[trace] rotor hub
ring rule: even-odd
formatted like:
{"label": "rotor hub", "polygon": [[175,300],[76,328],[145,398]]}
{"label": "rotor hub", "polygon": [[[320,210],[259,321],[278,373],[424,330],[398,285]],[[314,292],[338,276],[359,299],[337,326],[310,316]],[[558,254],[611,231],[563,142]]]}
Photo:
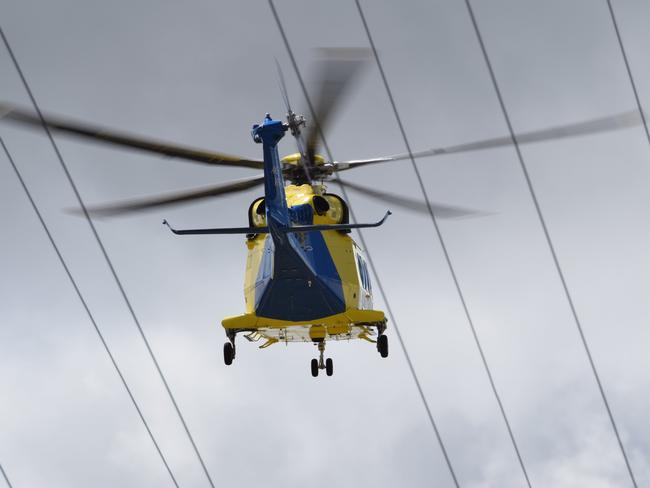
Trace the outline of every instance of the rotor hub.
{"label": "rotor hub", "polygon": [[301,133],[300,128],[306,126],[306,120],[303,115],[299,115],[290,110],[287,114],[287,121],[289,129],[291,133],[294,137],[298,137]]}

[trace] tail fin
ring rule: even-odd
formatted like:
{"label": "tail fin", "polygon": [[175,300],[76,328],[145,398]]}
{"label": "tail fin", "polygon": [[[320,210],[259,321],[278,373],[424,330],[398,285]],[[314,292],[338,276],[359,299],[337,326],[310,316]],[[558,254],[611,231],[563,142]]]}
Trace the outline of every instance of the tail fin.
{"label": "tail fin", "polygon": [[272,119],[267,113],[262,125],[253,125],[252,135],[255,142],[263,144],[265,184],[265,202],[267,218],[271,234],[274,234],[274,228],[286,228],[291,224],[287,206],[281,165],[277,148],[277,144],[282,138],[287,129],[282,121]]}

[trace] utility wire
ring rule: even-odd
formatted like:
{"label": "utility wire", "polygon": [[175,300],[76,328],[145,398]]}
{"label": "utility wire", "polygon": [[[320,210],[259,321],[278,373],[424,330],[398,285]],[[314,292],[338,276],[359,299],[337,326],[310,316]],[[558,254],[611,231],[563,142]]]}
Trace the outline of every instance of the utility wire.
{"label": "utility wire", "polygon": [[480,341],[463,292],[453,265],[444,239],[431,205],[421,174],[413,156],[411,147],[386,76],[359,0],[355,0],[356,5],[360,16],[382,80],[403,139],[414,171],[416,176],[435,230],[464,312],[470,328],[487,376],[498,405],[527,485],[531,488],[530,480],[499,393],[497,389],[483,349]]}
{"label": "utility wire", "polygon": [[[361,230],[357,229],[360,241],[366,252],[366,256],[371,269],[376,279],[377,285],[386,305],[386,310],[394,328],[399,342],[420,397],[449,471],[451,477],[456,488],[460,487],[458,480],[440,433],[421,385],[391,308],[387,295],[384,289]],[[321,126],[316,119],[317,115],[315,112],[299,69],[278,14],[272,0],[268,0],[272,12],[299,82],[313,119],[319,129],[319,134],[330,161],[335,161],[322,131]],[[345,186],[339,184],[345,200],[350,202]],[[352,221],[356,223],[356,217],[351,207],[349,210]],[[335,181],[339,182],[339,177],[335,173]]]}
{"label": "utility wire", "polygon": [[[77,284],[51,233],[22,176],[1,136],[0,143],[29,201],[59,260],[75,291],[99,338],[111,362],[123,385],[140,418],[174,485],[178,488],[179,486],[139,406],[104,337]],[[1,466],[0,467],[3,475],[10,488],[11,484]]]}
{"label": "utility wire", "polygon": [[6,474],[1,464],[0,465],[0,471],[2,474],[5,481],[9,488],[13,488],[13,487]]}
{"label": "utility wire", "polygon": [[0,26],[0,34],[9,54],[33,105],[59,162],[74,193],[80,207],[113,277],[143,341],[176,412],[179,418],[206,477],[211,487],[215,488],[214,484],[196,444],[158,362],[122,284],[84,203],[69,170],[47,125],[41,111],[7,39]]}
{"label": "utility wire", "polygon": [[650,144],[650,134],[646,118],[644,114],[634,79],[631,70],[618,25],[612,5],[611,0],[607,0],[608,7],[617,38],[618,42],[625,65],[630,82],[636,102],[643,124],[648,141]]}
{"label": "utility wire", "polygon": [[560,280],[583,346],[605,407],[631,480],[635,488],[637,484],[617,427],[600,378],[598,373],[580,321],[570,292],[561,267],[535,192],[530,176],[512,126],[500,89],[471,5],[470,0],[464,0],[488,70],[506,124],[522,171],[545,237],[548,246],[557,272]]}

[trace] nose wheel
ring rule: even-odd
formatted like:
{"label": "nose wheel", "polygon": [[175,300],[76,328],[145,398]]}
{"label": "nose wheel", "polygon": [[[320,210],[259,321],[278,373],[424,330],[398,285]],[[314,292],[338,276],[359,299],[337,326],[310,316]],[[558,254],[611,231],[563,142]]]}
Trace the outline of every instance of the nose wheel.
{"label": "nose wheel", "polygon": [[318,342],[319,358],[317,359],[315,358],[311,360],[310,365],[311,369],[311,373],[313,377],[317,377],[319,373],[319,370],[325,370],[327,376],[333,376],[333,360],[330,358],[324,359],[325,344],[324,340]]}
{"label": "nose wheel", "polygon": [[332,376],[333,374],[333,361],[331,358],[327,358],[325,362],[325,368],[327,376]]}
{"label": "nose wheel", "polygon": [[317,377],[319,372],[319,364],[318,360],[314,358],[314,359],[311,360],[311,373],[313,377]]}

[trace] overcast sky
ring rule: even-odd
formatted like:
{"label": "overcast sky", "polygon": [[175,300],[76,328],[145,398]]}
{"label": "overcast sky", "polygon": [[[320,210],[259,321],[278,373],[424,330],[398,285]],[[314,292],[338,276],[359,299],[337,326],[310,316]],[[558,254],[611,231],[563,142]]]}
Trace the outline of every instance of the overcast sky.
{"label": "overcast sky", "polygon": [[[164,217],[179,226],[245,226],[247,207],[260,191],[96,223],[215,482],[220,486],[409,487],[452,486],[452,481],[390,323],[391,356],[383,361],[372,345],[360,342],[327,344],[327,355],[334,358],[335,376],[311,378],[308,361],[317,353],[311,344],[276,345],[262,351],[242,340],[233,367],[223,366],[221,318],[244,312],[242,288],[246,249],[241,236],[174,237],[160,224]],[[248,131],[267,111],[278,118],[284,114],[272,57],[281,62],[295,106],[306,107],[267,2],[163,1],[0,0],[0,20],[42,109],[141,134],[252,157],[262,157]],[[617,487],[631,484],[512,148],[504,148],[419,161],[431,200],[484,211],[487,217],[440,222],[441,230],[534,487]],[[4,231],[0,233],[0,462],[15,487],[171,487],[169,478],[4,155],[0,159],[0,204]],[[650,231],[646,222],[650,200],[650,147],[641,127],[613,133],[523,146],[524,156],[639,486],[650,486],[650,301]],[[383,228],[367,230],[365,238],[387,296],[374,296],[379,310],[389,301],[462,487],[521,487],[525,483],[429,218],[395,209]],[[516,132],[610,115],[636,107],[605,0],[475,0],[475,11]],[[506,135],[507,130],[462,0],[391,2],[361,2],[414,150]],[[44,135],[0,124],[0,133],[16,160],[182,487],[209,486],[85,222],[64,212],[76,202]],[[57,141],[87,204],[205,185],[251,174],[248,170],[211,168],[57,137]],[[403,152],[405,148],[375,65],[361,76],[327,135],[335,159],[355,159]],[[300,66],[307,79],[316,46],[368,46],[354,2],[277,0],[277,7]],[[649,29],[650,3],[642,0],[612,0],[642,102],[650,103]],[[421,197],[411,165],[406,161],[349,172],[349,179],[384,190]],[[29,101],[5,50],[0,48],[0,100],[27,105]],[[351,192],[351,203],[360,221],[377,220],[388,206]],[[283,154],[295,151],[288,137],[279,145]]]}

